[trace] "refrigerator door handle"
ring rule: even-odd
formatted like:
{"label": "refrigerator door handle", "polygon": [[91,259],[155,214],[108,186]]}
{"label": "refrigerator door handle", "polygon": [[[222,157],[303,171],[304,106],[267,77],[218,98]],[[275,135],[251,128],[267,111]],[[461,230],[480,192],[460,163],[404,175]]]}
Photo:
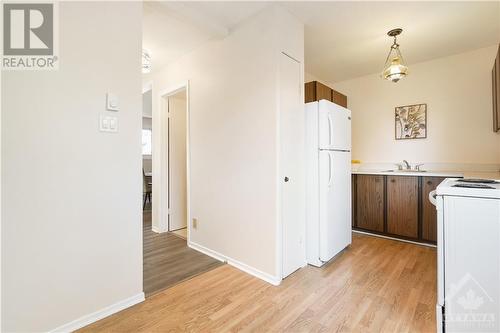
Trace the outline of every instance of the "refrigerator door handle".
{"label": "refrigerator door handle", "polygon": [[329,165],[329,176],[328,187],[332,186],[331,185],[332,179],[333,170],[332,172],[333,163],[331,153],[332,152],[328,151]]}
{"label": "refrigerator door handle", "polygon": [[328,128],[329,142],[330,147],[332,144],[332,128],[333,126],[331,117],[329,113],[328,113],[327,117],[328,121]]}

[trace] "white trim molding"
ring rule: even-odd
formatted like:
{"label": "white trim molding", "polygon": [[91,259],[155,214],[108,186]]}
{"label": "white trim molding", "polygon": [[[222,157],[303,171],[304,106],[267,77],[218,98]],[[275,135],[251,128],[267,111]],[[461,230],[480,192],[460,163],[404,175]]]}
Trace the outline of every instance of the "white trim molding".
{"label": "white trim molding", "polygon": [[118,312],[137,304],[142,302],[145,300],[145,296],[143,292],[123,300],[92,313],[79,318],[50,331],[52,333],[68,332],[72,332],[95,322]]}
{"label": "white trim molding", "polygon": [[157,107],[153,108],[152,129],[153,127],[152,150],[152,176],[153,190],[152,221],[153,231],[157,233],[169,232],[168,212],[169,194],[168,173],[170,172],[168,164],[168,127],[167,123],[168,115],[168,97],[184,90],[186,91],[186,163],[187,171],[186,175],[187,179],[187,217],[188,239],[190,234],[190,142],[189,138],[190,122],[190,98],[189,81],[185,81],[179,84],[174,85],[160,91],[152,98],[157,98]]}
{"label": "white trim molding", "polygon": [[261,271],[253,267],[241,262],[237,260],[226,256],[216,251],[214,251],[196,243],[189,240],[188,246],[193,249],[203,253],[215,259],[226,263],[244,272],[276,286],[280,285],[282,279],[280,278]]}

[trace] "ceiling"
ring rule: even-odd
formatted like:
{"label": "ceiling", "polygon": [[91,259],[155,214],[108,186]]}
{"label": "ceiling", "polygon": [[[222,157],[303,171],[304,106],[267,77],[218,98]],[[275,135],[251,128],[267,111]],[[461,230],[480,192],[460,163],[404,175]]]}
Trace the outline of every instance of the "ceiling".
{"label": "ceiling", "polygon": [[492,45],[500,41],[500,2],[422,2],[325,2],[317,3],[294,2],[283,4],[305,24],[305,65],[306,71],[328,82],[335,82],[370,74],[381,72],[392,41],[385,33],[394,28],[403,28],[403,34],[397,39],[403,56],[408,64],[416,63]]}
{"label": "ceiling", "polygon": [[[403,28],[403,33],[398,40],[403,55],[407,63],[411,64],[467,51],[495,44],[500,41],[500,2],[280,2],[279,5],[284,7],[305,24],[305,71],[327,82],[336,82],[381,71],[392,41],[385,33],[391,29],[398,27]],[[144,6],[144,17],[143,44],[152,51],[153,68],[159,68],[212,39],[224,37],[243,21],[270,4],[265,2],[147,2]]]}
{"label": "ceiling", "polygon": [[227,36],[238,24],[265,7],[268,3],[257,2],[180,2],[147,1],[143,3],[143,48],[150,50],[152,57],[152,68],[153,72],[197,48],[210,40]]}

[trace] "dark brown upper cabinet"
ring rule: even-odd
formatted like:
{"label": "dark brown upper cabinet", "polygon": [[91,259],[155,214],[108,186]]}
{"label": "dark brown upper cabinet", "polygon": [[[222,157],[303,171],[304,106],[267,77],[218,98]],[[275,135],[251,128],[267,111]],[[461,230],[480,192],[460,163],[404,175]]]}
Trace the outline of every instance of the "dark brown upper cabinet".
{"label": "dark brown upper cabinet", "polygon": [[500,44],[493,67],[492,72],[492,86],[493,108],[493,130],[497,133],[500,129]]}
{"label": "dark brown upper cabinet", "polygon": [[418,178],[413,176],[387,176],[387,233],[412,238],[418,238]]}
{"label": "dark brown upper cabinet", "polygon": [[307,103],[322,100],[320,99],[325,99],[347,108],[347,96],[344,95],[321,83],[317,81],[312,81],[305,84],[305,102]]}

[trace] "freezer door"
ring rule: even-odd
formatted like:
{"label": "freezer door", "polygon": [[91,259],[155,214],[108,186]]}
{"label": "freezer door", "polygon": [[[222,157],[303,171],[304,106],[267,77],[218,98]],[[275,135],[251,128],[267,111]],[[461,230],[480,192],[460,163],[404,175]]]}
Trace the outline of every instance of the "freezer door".
{"label": "freezer door", "polygon": [[320,152],[319,168],[320,173],[319,180],[320,193],[319,216],[319,248],[320,260],[325,262],[328,261],[351,243],[351,172],[350,168],[351,156],[351,152],[341,152],[324,150]]}
{"label": "freezer door", "polygon": [[319,102],[319,115],[318,119],[319,137],[319,148],[322,149],[351,150],[351,114],[349,110],[328,101],[323,100]]}

